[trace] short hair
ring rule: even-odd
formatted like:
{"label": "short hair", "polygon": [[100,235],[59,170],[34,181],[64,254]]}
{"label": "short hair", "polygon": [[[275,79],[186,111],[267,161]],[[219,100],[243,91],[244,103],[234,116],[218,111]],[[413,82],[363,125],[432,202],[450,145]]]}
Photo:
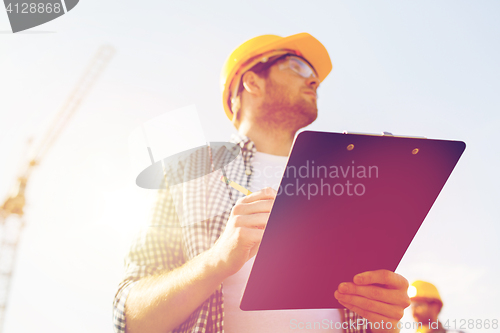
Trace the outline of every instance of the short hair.
{"label": "short hair", "polygon": [[239,127],[240,117],[240,113],[238,112],[241,108],[241,94],[244,90],[243,79],[242,81],[243,76],[246,72],[251,71],[261,78],[266,79],[268,78],[270,73],[270,69],[274,64],[283,59],[293,54],[287,53],[289,54],[280,55],[273,57],[269,58],[266,62],[260,62],[255,65],[244,73],[243,73],[241,77],[236,95],[233,99],[231,110],[234,116],[234,123],[237,129]]}
{"label": "short hair", "polygon": [[[271,66],[275,64],[275,63],[289,55],[290,54],[284,54],[286,55],[281,55],[268,59],[268,61],[264,62],[260,62],[255,65],[247,71],[251,71],[253,72],[260,77],[266,79],[269,77],[270,70]],[[244,81],[240,79],[240,81],[236,96],[240,96],[239,95],[244,89],[243,82]],[[243,75],[247,72],[245,72],[242,76],[243,79]]]}

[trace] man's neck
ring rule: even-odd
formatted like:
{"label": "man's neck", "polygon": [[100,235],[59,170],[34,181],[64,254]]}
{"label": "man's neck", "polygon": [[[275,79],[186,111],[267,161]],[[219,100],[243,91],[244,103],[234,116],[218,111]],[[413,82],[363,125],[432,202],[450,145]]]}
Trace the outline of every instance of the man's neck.
{"label": "man's neck", "polygon": [[239,133],[243,134],[253,141],[258,152],[281,156],[288,156],[292,146],[295,134],[287,131],[280,131],[278,128],[271,131],[258,126],[255,124],[248,124],[242,123],[239,128]]}

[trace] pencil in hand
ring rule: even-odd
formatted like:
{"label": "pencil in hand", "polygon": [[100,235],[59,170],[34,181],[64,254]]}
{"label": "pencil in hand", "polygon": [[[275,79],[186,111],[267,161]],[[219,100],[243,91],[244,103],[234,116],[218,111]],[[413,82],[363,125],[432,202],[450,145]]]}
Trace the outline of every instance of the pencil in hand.
{"label": "pencil in hand", "polygon": [[221,181],[225,183],[235,189],[242,193],[242,194],[247,195],[251,194],[252,192],[238,184],[228,179],[227,177],[223,176],[221,177]]}

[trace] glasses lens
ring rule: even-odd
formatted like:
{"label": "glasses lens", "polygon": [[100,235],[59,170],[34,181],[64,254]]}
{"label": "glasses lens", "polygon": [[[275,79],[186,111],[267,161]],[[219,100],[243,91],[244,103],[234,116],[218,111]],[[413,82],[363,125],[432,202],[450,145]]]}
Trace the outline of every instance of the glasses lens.
{"label": "glasses lens", "polygon": [[289,68],[296,72],[298,74],[305,78],[307,78],[311,76],[316,77],[316,76],[312,68],[305,62],[302,59],[294,57],[290,57],[289,59],[288,57],[288,64]]}

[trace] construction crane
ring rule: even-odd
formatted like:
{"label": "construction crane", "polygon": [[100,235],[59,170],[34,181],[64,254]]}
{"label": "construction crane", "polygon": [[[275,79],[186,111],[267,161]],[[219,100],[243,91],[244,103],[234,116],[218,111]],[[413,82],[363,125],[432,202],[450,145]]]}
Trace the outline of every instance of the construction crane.
{"label": "construction crane", "polygon": [[8,301],[9,290],[14,271],[16,255],[22,231],[26,223],[24,218],[25,194],[27,183],[35,167],[40,164],[82,102],[115,53],[114,47],[107,45],[103,45],[98,50],[62,107],[58,112],[48,128],[45,135],[36,143],[28,154],[28,158],[19,173],[15,184],[0,207],[0,333],[2,332]]}

